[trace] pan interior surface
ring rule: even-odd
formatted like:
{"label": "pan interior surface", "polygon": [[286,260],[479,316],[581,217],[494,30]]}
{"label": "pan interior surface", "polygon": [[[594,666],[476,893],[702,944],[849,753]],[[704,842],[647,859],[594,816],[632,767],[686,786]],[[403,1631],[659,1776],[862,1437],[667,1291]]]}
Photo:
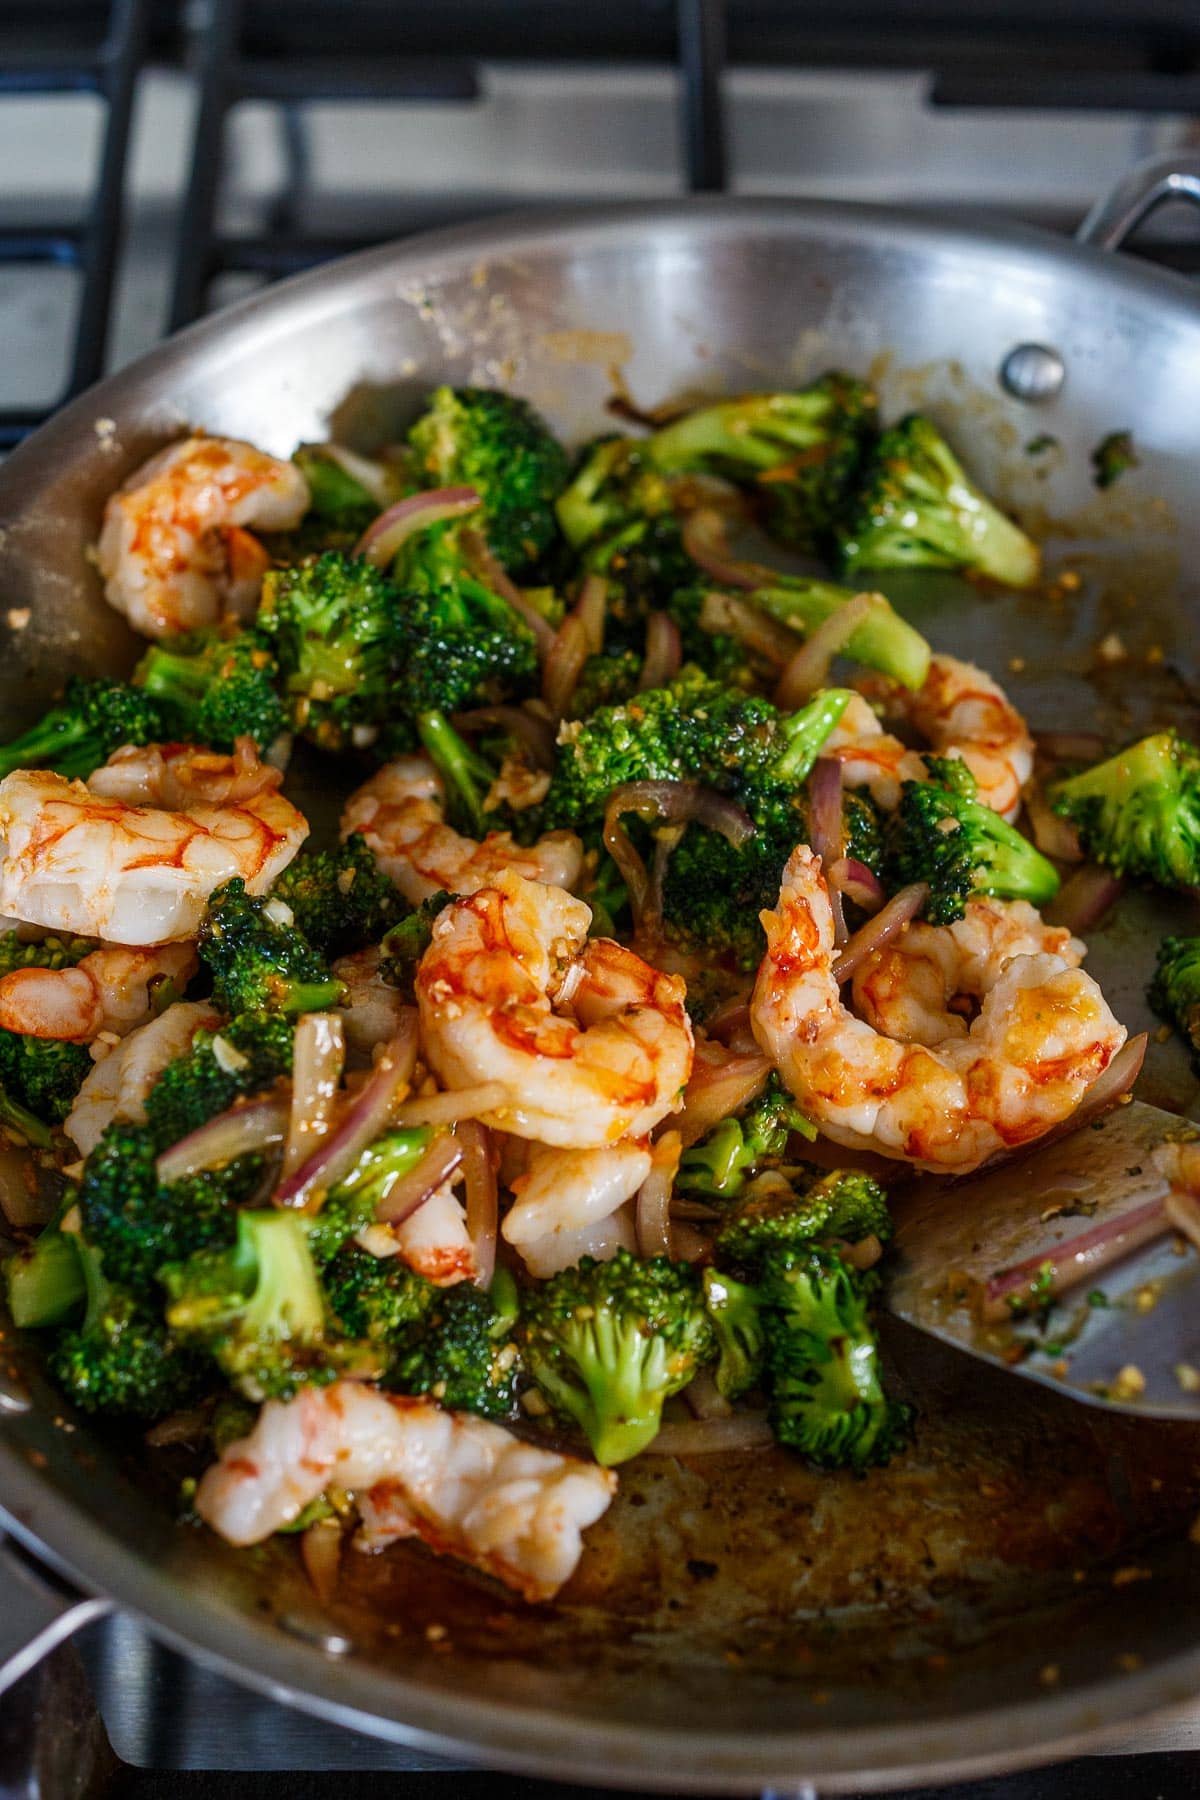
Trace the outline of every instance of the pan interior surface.
{"label": "pan interior surface", "polygon": [[[143,1612],[160,1631],[258,1682],[383,1731],[525,1767],[671,1787],[731,1789],[806,1777],[832,1787],[1024,1757],[1193,1692],[1200,1683],[1200,1550],[1188,1534],[1200,1508],[1200,1432],[1101,1414],[979,1368],[896,1327],[887,1347],[899,1381],[922,1414],[913,1452],[863,1480],[818,1475],[773,1452],[686,1462],[647,1457],[623,1471],[620,1500],[592,1533],[582,1567],[557,1606],[535,1609],[406,1546],[374,1559],[351,1552],[325,1624],[351,1647],[334,1661],[313,1646],[317,1607],[287,1539],[238,1553],[175,1521],[176,1468],[62,1416],[27,1343],[5,1343],[36,1404],[0,1421],[0,1501],[17,1526],[85,1581]],[[984,482],[1047,536],[1051,580],[1037,596],[989,596],[951,577],[881,584],[933,643],[990,669],[1038,727],[1131,734],[1151,720],[1200,734],[1194,697],[1195,467],[1200,446],[1200,307],[1184,286],[1029,233],[942,227],[890,213],[753,204],[637,209],[444,234],[323,270],[194,329],[73,405],[0,470],[0,584],[8,619],[0,698],[7,729],[31,719],[71,670],[128,669],[134,641],[103,603],[87,555],[106,495],[149,451],[191,424],[280,451],[332,434],[364,450],[394,437],[437,381],[499,383],[528,395],[571,442],[613,427],[604,403],[618,387],[646,407],[668,398],[796,384],[834,365],[876,380],[886,414],[927,406]],[[1186,908],[1132,896],[1088,960],[1130,1030],[1148,1025],[1143,990],[1157,937],[1185,921]],[[1020,342],[1053,344],[1068,368],[1062,396],[1035,409],[1005,397],[995,372]],[[1154,1103],[1193,1110],[1197,1085],[1178,1046],[1155,1045],[1140,1092]],[[1115,428],[1132,429],[1142,467],[1107,496],[1092,488],[1088,452]],[[329,810],[319,768],[308,767],[297,801]]]}

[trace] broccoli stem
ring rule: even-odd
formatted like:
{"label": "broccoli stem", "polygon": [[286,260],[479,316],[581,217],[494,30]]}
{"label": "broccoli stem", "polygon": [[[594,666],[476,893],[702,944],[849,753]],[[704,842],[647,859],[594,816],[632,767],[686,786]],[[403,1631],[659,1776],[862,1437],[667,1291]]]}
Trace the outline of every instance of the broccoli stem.
{"label": "broccoli stem", "polygon": [[846,689],[828,689],[816,695],[808,705],[780,722],[780,731],[787,746],[777,760],[773,772],[776,779],[799,784],[808,776],[825,742],[840,720],[853,695]]}
{"label": "broccoli stem", "polygon": [[36,1148],[50,1149],[54,1139],[50,1128],[26,1108],[12,1098],[0,1087],[0,1128],[15,1134]]}
{"label": "broccoli stem", "polygon": [[149,693],[186,713],[191,713],[203,699],[213,679],[205,658],[198,655],[185,655],[165,649],[160,645],[152,645],[139,664],[136,674],[137,683]]}
{"label": "broccoli stem", "polygon": [[480,840],[486,836],[489,826],[483,802],[494,775],[486,762],[474,752],[454,730],[441,711],[429,711],[418,716],[416,723],[420,741],[445,783],[452,818],[456,815],[468,825],[471,835]]}
{"label": "broccoli stem", "polygon": [[8,1258],[4,1264],[4,1278],[8,1305],[14,1324],[20,1329],[33,1329],[59,1324],[78,1313],[86,1298],[85,1275],[74,1237],[55,1228],[43,1233],[32,1246]]}
{"label": "broccoli stem", "polygon": [[20,768],[49,768],[69,778],[81,778],[90,773],[105,756],[92,727],[74,710],[67,708],[54,708],[32,727],[0,749],[0,777]]}
{"label": "broccoli stem", "polygon": [[[853,660],[888,675],[913,691],[920,689],[928,673],[931,652],[927,641],[886,603],[871,613],[846,640],[845,654]],[[807,636],[854,597],[852,590],[832,583],[798,578],[783,585],[758,588],[746,596],[747,600],[783,624]]]}

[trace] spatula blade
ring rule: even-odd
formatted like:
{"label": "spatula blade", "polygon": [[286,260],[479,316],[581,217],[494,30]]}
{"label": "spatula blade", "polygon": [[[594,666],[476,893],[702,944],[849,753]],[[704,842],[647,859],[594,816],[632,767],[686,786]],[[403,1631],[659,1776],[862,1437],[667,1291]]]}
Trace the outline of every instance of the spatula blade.
{"label": "spatula blade", "polygon": [[1133,1101],[1048,1146],[1016,1156],[999,1167],[954,1182],[926,1176],[895,1196],[896,1238],[894,1266],[885,1290],[888,1309],[913,1326],[994,1364],[1087,1401],[1139,1414],[1200,1421],[1200,1307],[1200,1256],[1169,1231],[1056,1299],[1047,1307],[991,1323],[982,1320],[980,1301],[989,1281],[1017,1265],[1042,1257],[1109,1220],[1133,1213],[1166,1194],[1167,1184],[1154,1165],[1152,1151],[1185,1124],[1176,1115]]}

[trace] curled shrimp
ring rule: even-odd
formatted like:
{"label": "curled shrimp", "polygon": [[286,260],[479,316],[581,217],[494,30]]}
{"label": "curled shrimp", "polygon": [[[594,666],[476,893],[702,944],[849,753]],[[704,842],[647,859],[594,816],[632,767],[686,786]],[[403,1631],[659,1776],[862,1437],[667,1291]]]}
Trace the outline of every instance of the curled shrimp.
{"label": "curled shrimp", "polygon": [[645,1135],[679,1103],[692,1063],[692,1037],[682,980],[652,969],[631,951],[608,939],[586,939],[591,909],[561,888],[535,883],[508,869],[490,886],[444,909],[434,923],[432,941],[417,970],[416,991],[425,1056],[446,1087],[458,1088],[496,1081],[508,1088],[508,1101],[483,1121],[515,1135],[566,1148],[591,1148]]}
{"label": "curled shrimp", "polygon": [[1113,1016],[1095,982],[1060,953],[1020,954],[1001,960],[983,987],[979,1013],[965,1032],[931,1045],[894,1041],[846,1009],[833,972],[834,921],[818,858],[803,844],[788,859],[777,910],[762,914],[768,943],[751,1004],[756,1038],[823,1135],[845,1146],[869,1150],[937,1172],[966,1173],[994,1154],[1034,1140],[1071,1113],[1126,1039],[1126,1032]]}
{"label": "curled shrimp", "polygon": [[137,631],[155,638],[212,624],[224,611],[247,617],[256,605],[270,555],[246,527],[287,530],[299,524],[310,502],[309,486],[295,465],[267,454],[240,440],[192,436],[159,452],[139,468],[107,502],[96,555],[109,604],[126,616]]}
{"label": "curled shrimp", "polygon": [[103,945],[72,966],[56,969],[30,967],[11,970],[0,979],[0,1028],[34,1037],[89,1043],[102,1031],[124,1036],[147,1019],[153,1011],[156,988],[167,982],[181,989],[195,972],[199,962],[192,944],[174,943],[150,948]]}
{"label": "curled shrimp", "polygon": [[513,1178],[510,1184],[516,1198],[502,1223],[502,1237],[521,1253],[531,1273],[541,1278],[573,1264],[583,1254],[597,1255],[598,1249],[612,1255],[631,1232],[627,1220],[621,1221],[625,1229],[613,1225],[613,1217],[634,1196],[651,1171],[652,1157],[645,1143],[626,1141],[603,1148],[557,1149],[538,1144],[530,1149],[524,1173]]}
{"label": "curled shrimp", "polygon": [[259,760],[252,737],[238,737],[233,754],[182,744],[121,746],[86,779],[91,792],[132,805],[149,805],[180,811],[196,804],[216,806],[237,805],[279,788],[284,778],[279,768]]}
{"label": "curled shrimp", "polygon": [[924,761],[920,754],[886,731],[869,702],[855,693],[822,749],[822,755],[834,758],[841,764],[843,783],[850,788],[865,787],[877,805],[885,811],[893,811],[899,805],[902,782],[922,779],[925,773]]}
{"label": "curled shrimp", "polygon": [[487,886],[504,870],[513,870],[528,879],[572,889],[577,883],[583,866],[583,847],[573,831],[551,831],[530,848],[518,846],[508,832],[489,833],[480,843],[462,835],[446,824],[444,786],[431,761],[415,754],[386,764],[349,798],[342,813],[342,838],[361,832],[381,868],[414,906],[440,890],[467,895]]}
{"label": "curled shrimp", "polygon": [[220,806],[198,802],[178,810],[128,804],[51,773],[20,770],[0,781],[0,836],[4,839],[0,887],[0,910],[55,931],[141,947],[195,937],[210,893],[233,876],[242,876],[251,894],[263,894],[294,856],[309,832],[305,818],[280,793],[268,788],[249,799]]}
{"label": "curled shrimp", "polygon": [[216,1028],[221,1016],[206,1002],[183,1002],[170,1005],[160,1016],[136,1028],[86,1075],[64,1124],[64,1131],[84,1156],[89,1155],[110,1123],[117,1119],[145,1123],[145,1099],[165,1066],[188,1050],[197,1031]]}
{"label": "curled shrimp", "polygon": [[366,1384],[342,1380],[324,1388],[304,1388],[291,1402],[268,1401],[249,1434],[233,1443],[199,1481],[195,1508],[205,1523],[234,1545],[258,1543],[293,1520],[331,1485],[357,1494],[365,1529],[363,1548],[378,1548],[399,1537],[419,1535],[437,1552],[450,1554],[489,1573],[533,1601],[551,1598],[574,1571],[582,1552],[582,1532],[605,1512],[616,1490],[616,1476],[593,1464],[520,1441],[500,1426],[477,1417],[445,1411],[428,1400],[383,1393]]}
{"label": "curled shrimp", "polygon": [[355,1234],[358,1246],[379,1257],[399,1256],[406,1265],[437,1286],[451,1286],[477,1277],[478,1269],[474,1246],[467,1228],[465,1209],[453,1191],[453,1182],[446,1182],[400,1224],[371,1223]]}
{"label": "curled shrimp", "polygon": [[861,964],[854,975],[851,989],[855,1009],[875,1030],[896,1041],[930,1046],[968,1034],[968,1020],[951,1006],[956,1000],[982,1001],[1014,956],[1054,955],[1069,969],[1080,966],[1086,947],[1065,928],[1048,926],[1029,903],[974,895],[967,901],[962,918],[945,927],[916,922]]}

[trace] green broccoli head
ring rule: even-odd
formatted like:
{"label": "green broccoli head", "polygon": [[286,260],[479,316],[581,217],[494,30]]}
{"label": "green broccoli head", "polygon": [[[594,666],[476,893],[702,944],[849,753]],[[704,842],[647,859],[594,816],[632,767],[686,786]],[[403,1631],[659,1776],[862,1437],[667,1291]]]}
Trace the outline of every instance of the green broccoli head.
{"label": "green broccoli head", "polygon": [[168,1329],[181,1341],[211,1356],[236,1390],[251,1400],[291,1397],[301,1386],[334,1379],[352,1367],[365,1372],[366,1364],[358,1348],[327,1337],[325,1305],[308,1241],[307,1220],[296,1214],[276,1209],[238,1212],[236,1241],[230,1247],[201,1251],[182,1262],[170,1262],[158,1272],[168,1295],[166,1318]]}
{"label": "green broccoli head", "polygon": [[337,848],[298,856],[275,881],[270,898],[286,905],[297,929],[320,954],[333,958],[378,942],[406,911],[405,903],[389,877],[378,866],[363,836],[354,833]]}
{"label": "green broccoli head", "polygon": [[322,1270],[322,1282],[326,1298],[342,1329],[352,1338],[388,1345],[405,1344],[415,1328],[423,1326],[439,1291],[432,1283],[408,1267],[401,1256],[379,1257],[351,1243],[345,1243]]}
{"label": "green broccoli head", "polygon": [[912,413],[881,434],[863,472],[861,484],[845,515],[840,537],[843,567],[848,571],[893,568],[960,569],[982,575],[1013,588],[1029,588],[1039,579],[1041,562],[1039,548],[976,487],[934,425],[922,414]]}
{"label": "green broccoli head", "polygon": [[1162,887],[1191,889],[1200,884],[1200,748],[1168,730],[1145,738],[1091,768],[1054,785],[1048,794],[1055,812],[1074,824],[1089,855],[1118,874],[1154,882]]}
{"label": "green broccoli head", "polygon": [[658,1432],[664,1400],[681,1389],[712,1356],[715,1343],[696,1272],[688,1265],[659,1258],[643,1261],[620,1249],[610,1261],[600,1263],[587,1256],[525,1295],[518,1338],[529,1371],[544,1397],[559,1415],[573,1420],[587,1436],[596,1459],[606,1467],[625,1461],[646,1448]]}
{"label": "green broccoli head", "polygon": [[509,1419],[515,1410],[520,1355],[511,1335],[517,1312],[515,1285],[506,1271],[499,1271],[488,1293],[466,1281],[447,1288],[434,1288],[429,1306],[397,1350],[386,1377],[388,1385],[408,1394],[428,1394],[453,1411],[471,1411],[495,1420]]}
{"label": "green broccoli head", "polygon": [[904,782],[889,833],[890,862],[895,887],[925,881],[931,890],[923,914],[933,925],[946,925],[962,917],[967,899],[976,892],[1007,900],[1023,899],[1040,908],[1053,899],[1061,883],[1054,865],[996,811],[976,800],[977,783],[962,759],[926,758],[929,780]]}
{"label": "green broccoli head", "polygon": [[773,1251],[764,1264],[759,1290],[765,1334],[764,1376],[769,1398],[769,1418],[778,1441],[821,1468],[860,1470],[887,1461],[908,1439],[911,1410],[888,1399],[881,1384],[878,1348],[869,1315],[867,1291],[837,1254],[809,1246]]}
{"label": "green broccoli head", "polygon": [[13,1323],[20,1329],[36,1329],[60,1324],[78,1317],[83,1311],[87,1293],[80,1250],[81,1240],[78,1233],[67,1233],[53,1225],[43,1231],[33,1243],[23,1247],[4,1260],[3,1267],[6,1300]]}
{"label": "green broccoli head", "polygon": [[761,1094],[737,1116],[728,1116],[682,1155],[677,1180],[678,1188],[724,1200],[737,1199],[752,1175],[777,1165],[784,1159],[793,1133],[812,1140],[817,1132],[773,1070]]}
{"label": "green broccoli head", "polygon": [[245,1013],[216,1031],[197,1031],[188,1052],[171,1062],[155,1082],[146,1100],[147,1119],[156,1152],[167,1149],[211,1118],[228,1109],[239,1097],[269,1090],[278,1078],[292,1074],[294,1020],[278,1010]]}
{"label": "green broccoli head", "polygon": [[[428,1126],[388,1130],[366,1147],[350,1172],[327,1193],[318,1211],[307,1218],[310,1251],[320,1267],[328,1264],[356,1233],[375,1222],[379,1205],[396,1181],[415,1167],[428,1148],[434,1134]],[[342,1310],[335,1300],[335,1310]]]}
{"label": "green broccoli head", "polygon": [[590,655],[586,660],[568,702],[568,717],[575,719],[585,719],[602,707],[625,704],[637,695],[644,657],[637,650],[627,649]]}
{"label": "green broccoli head", "polygon": [[563,536],[576,552],[591,546],[601,559],[590,566],[608,566],[624,547],[622,541],[629,532],[629,543],[637,543],[646,523],[671,513],[670,485],[652,464],[641,441],[612,434],[595,439],[580,451],[570,481],[557,498],[556,513]]}
{"label": "green broccoli head", "polygon": [[637,516],[616,533],[589,549],[584,560],[588,569],[603,575],[608,583],[608,603],[606,611],[606,644],[618,648],[639,648],[644,640],[646,619],[654,610],[670,610],[674,594],[698,580],[697,566],[684,548],[681,523],[674,515]]}
{"label": "green broccoli head", "polygon": [[865,384],[843,373],[831,372],[801,391],[746,396],[691,412],[651,435],[642,452],[657,469],[667,474],[695,471],[719,474],[752,488],[764,500],[767,526],[780,540],[808,551],[827,545],[856,478],[876,420],[875,396]]}
{"label": "green broccoli head", "polygon": [[762,1376],[765,1348],[765,1338],[759,1294],[755,1287],[738,1281],[712,1267],[704,1269],[705,1304],[713,1327],[718,1359],[715,1374],[716,1389],[727,1399],[734,1399],[759,1384]]}
{"label": "green broccoli head", "polygon": [[388,576],[364,558],[341,552],[327,552],[294,565],[267,572],[257,624],[278,662],[291,726],[322,748],[337,751],[370,742],[391,716],[397,675],[404,662],[403,605],[399,590]]}
{"label": "green broccoli head", "polygon": [[150,647],[134,671],[133,681],[156,699],[170,718],[172,738],[230,752],[238,738],[249,735],[263,754],[287,729],[287,713],[279,691],[280,672],[272,649],[258,631],[214,628],[166,639]]}
{"label": "green broccoli head", "polygon": [[139,687],[116,681],[71,677],[66,684],[62,701],[25,732],[0,748],[0,778],[21,767],[52,771],[70,779],[85,779],[119,747],[127,744],[142,745],[172,738],[170,710],[155,697]]}
{"label": "green broccoli head", "polygon": [[259,1010],[295,1015],[337,1006],[345,994],[342,983],[333,977],[323,956],[313,948],[294,923],[288,923],[282,902],[250,896],[242,877],[234,877],[211,895],[199,938],[199,954],[212,976],[214,1004],[230,1015]]}
{"label": "green broccoli head", "polygon": [[775,1174],[750,1184],[728,1217],[722,1221],[712,1246],[718,1263],[747,1271],[757,1271],[767,1257],[780,1249],[801,1249],[815,1243],[858,1242],[871,1235],[886,1244],[893,1232],[885,1192],[874,1179],[856,1170],[835,1170],[819,1175],[814,1170],[801,1188]]}
{"label": "green broccoli head", "polygon": [[48,936],[38,941],[24,941],[15,929],[0,935],[0,977],[18,969],[33,968],[60,969],[73,966],[96,949],[95,941],[84,938],[66,938],[58,936]]}
{"label": "green broccoli head", "polygon": [[481,495],[488,545],[511,573],[519,573],[540,559],[558,534],[553,504],[568,480],[568,456],[533,407],[516,396],[485,388],[443,386],[434,391],[426,411],[412,426],[408,438],[427,486],[470,485]]}
{"label": "green broccoli head", "polygon": [[1155,973],[1148,989],[1149,1002],[1154,1011],[1174,1026],[1191,1048],[1194,1062],[1200,1069],[1200,937],[1170,936],[1159,944]]}
{"label": "green broccoli head", "polygon": [[[0,1030],[0,1086],[8,1102],[45,1125],[60,1124],[70,1111],[82,1082],[93,1066],[87,1045],[40,1038]],[[28,1133],[15,1116],[11,1122],[28,1137]]]}
{"label": "green broccoli head", "polygon": [[446,906],[452,903],[459,897],[443,891],[430,896],[388,932],[383,941],[380,974],[386,982],[407,994],[413,994],[416,971],[420,961],[432,940],[433,923]]}
{"label": "green broccoli head", "polygon": [[98,1250],[78,1239],[76,1253],[86,1288],[86,1311],[80,1326],[67,1328],[56,1339],[48,1361],[51,1377],[75,1405],[88,1412],[126,1415],[149,1423],[192,1399],[203,1379],[203,1363],[165,1327],[157,1309],[106,1278]]}
{"label": "green broccoli head", "polygon": [[396,729],[411,732],[413,720],[422,713],[434,709],[449,713],[526,694],[537,684],[537,651],[533,633],[507,602],[478,581],[464,575],[453,583],[429,592],[405,591],[400,598],[403,673],[394,693],[390,732],[383,743],[386,750],[405,747]]}

